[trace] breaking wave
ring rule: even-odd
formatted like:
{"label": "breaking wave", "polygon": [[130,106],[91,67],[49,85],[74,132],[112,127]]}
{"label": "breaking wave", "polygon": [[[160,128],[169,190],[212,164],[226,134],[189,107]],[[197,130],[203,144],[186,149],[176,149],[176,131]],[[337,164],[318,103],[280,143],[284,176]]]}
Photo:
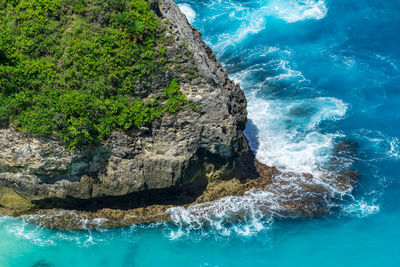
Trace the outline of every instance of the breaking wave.
{"label": "breaking wave", "polygon": [[178,4],[178,6],[181,11],[186,17],[190,23],[193,23],[196,17],[196,12],[192,9],[190,5],[186,4]]}
{"label": "breaking wave", "polygon": [[304,20],[310,19],[314,19],[318,20],[323,19],[326,15],[328,11],[325,1],[321,0],[316,1],[314,0],[292,0],[288,1],[282,0],[277,1],[272,1],[269,8],[272,14],[284,20],[289,23],[293,23]]}

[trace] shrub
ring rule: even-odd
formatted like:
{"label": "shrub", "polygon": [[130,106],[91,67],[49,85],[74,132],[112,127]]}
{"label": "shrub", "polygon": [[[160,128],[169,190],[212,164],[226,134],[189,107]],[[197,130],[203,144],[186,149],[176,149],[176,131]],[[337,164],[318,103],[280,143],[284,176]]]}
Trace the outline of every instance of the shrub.
{"label": "shrub", "polygon": [[165,113],[175,113],[186,105],[196,108],[194,104],[189,102],[181,92],[177,80],[173,79],[168,87],[146,103],[140,98],[136,88],[145,86],[145,80],[164,71],[166,62],[163,25],[150,8],[146,0],[71,0],[16,0],[12,1],[0,0],[0,124],[10,123],[19,130],[38,135],[58,135],[70,148],[97,143],[116,129],[128,130],[141,127],[160,117]]}

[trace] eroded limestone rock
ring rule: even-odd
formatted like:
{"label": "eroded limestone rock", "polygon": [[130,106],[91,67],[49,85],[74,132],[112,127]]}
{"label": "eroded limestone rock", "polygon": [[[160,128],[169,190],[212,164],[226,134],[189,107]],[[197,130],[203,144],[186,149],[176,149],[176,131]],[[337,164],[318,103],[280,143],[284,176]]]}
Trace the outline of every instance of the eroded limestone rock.
{"label": "eroded limestone rock", "polygon": [[[243,91],[229,79],[226,72],[217,61],[212,51],[201,41],[201,34],[193,28],[172,0],[151,1],[152,8],[163,21],[168,20],[169,33],[174,39],[174,46],[167,49],[167,53],[173,54],[183,46],[191,53],[192,57],[180,60],[179,65],[196,69],[197,78],[191,79],[185,74],[180,74],[181,91],[192,101],[201,107],[200,112],[186,108],[174,116],[166,116],[154,122],[151,127],[133,131],[130,133],[114,132],[100,146],[70,151],[58,139],[33,136],[19,132],[12,128],[0,128],[0,185],[11,189],[19,195],[30,201],[38,201],[46,199],[86,199],[113,196],[121,196],[143,191],[179,188],[189,185],[203,185],[212,180],[227,176],[234,172],[237,165],[237,159],[249,151],[243,132],[246,122],[246,101]],[[160,79],[158,86],[163,89],[167,79]],[[171,66],[171,73],[166,73],[166,78],[177,74]]]}

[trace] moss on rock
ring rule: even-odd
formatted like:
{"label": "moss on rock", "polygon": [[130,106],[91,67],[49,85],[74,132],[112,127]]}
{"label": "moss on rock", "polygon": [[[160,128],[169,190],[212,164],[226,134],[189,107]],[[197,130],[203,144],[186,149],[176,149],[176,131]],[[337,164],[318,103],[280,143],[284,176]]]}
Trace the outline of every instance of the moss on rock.
{"label": "moss on rock", "polygon": [[4,207],[5,208],[13,210],[16,212],[20,212],[27,211],[33,208],[34,206],[32,203],[24,198],[12,189],[8,187],[2,186],[0,186],[0,206]]}

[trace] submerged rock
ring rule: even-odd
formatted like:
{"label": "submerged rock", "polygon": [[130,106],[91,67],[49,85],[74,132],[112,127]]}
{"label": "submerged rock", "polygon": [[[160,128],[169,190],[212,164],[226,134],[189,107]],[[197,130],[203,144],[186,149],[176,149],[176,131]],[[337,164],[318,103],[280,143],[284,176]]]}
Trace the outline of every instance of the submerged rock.
{"label": "submerged rock", "polygon": [[335,146],[333,150],[335,153],[353,156],[355,155],[357,151],[358,145],[356,142],[350,140],[342,139],[344,140],[340,140]]}
{"label": "submerged rock", "polygon": [[32,265],[32,267],[51,267],[55,265],[49,263],[45,260],[41,260]]}

